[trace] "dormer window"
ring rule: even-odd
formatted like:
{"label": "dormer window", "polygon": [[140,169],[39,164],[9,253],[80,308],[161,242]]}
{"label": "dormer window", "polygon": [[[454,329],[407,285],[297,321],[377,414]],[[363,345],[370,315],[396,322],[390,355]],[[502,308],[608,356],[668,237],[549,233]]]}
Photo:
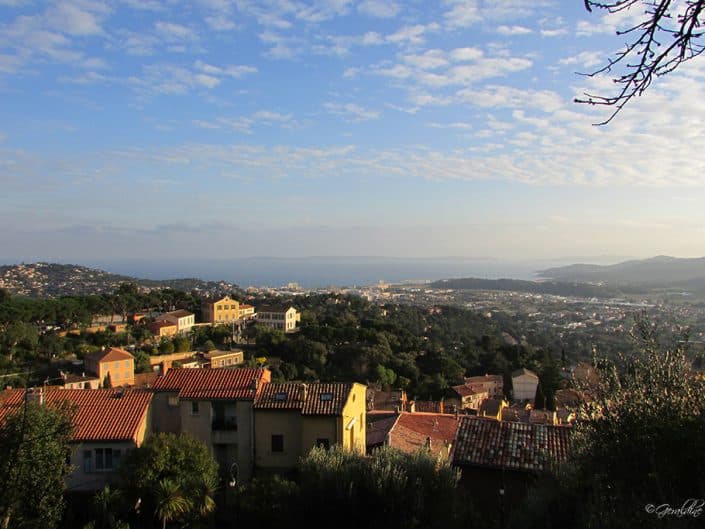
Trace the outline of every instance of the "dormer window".
{"label": "dormer window", "polygon": [[320,394],[320,400],[323,401],[332,401],[333,399],[333,393],[329,392],[325,392]]}

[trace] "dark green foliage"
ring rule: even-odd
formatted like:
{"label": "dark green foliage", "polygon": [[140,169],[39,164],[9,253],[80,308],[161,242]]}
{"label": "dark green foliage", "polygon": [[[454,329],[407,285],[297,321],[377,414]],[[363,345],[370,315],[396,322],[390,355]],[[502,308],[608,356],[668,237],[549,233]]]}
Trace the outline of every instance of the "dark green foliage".
{"label": "dark green foliage", "polygon": [[331,527],[344,528],[375,527],[402,528],[470,528],[479,526],[473,517],[470,503],[457,488],[458,472],[447,463],[438,461],[425,451],[408,454],[389,448],[378,449],[368,456],[343,451],[338,446],[327,450],[315,447],[301,462],[295,482],[276,477],[271,480],[258,480],[242,488],[238,494],[238,524],[258,520],[262,515],[267,527],[280,528],[298,526],[314,529]]}
{"label": "dark green foliage", "polygon": [[135,365],[135,373],[148,373],[152,371],[152,368],[150,362],[150,357],[146,352],[139,350],[133,353],[134,357]]}
{"label": "dark green foliage", "polygon": [[162,339],[159,345],[158,350],[161,355],[171,354],[175,352],[175,347],[173,341],[168,339]]}
{"label": "dark green foliage", "polygon": [[693,374],[682,344],[673,347],[659,343],[653,327],[645,321],[639,321],[635,335],[640,343],[637,354],[619,357],[615,362],[601,361],[601,382],[589,389],[593,399],[584,406],[581,420],[576,428],[575,442],[571,458],[558,475],[545,481],[531,494],[526,511],[517,520],[517,527],[632,528],[667,527],[702,527],[704,512],[698,517],[687,516],[659,519],[656,514],[647,512],[647,504],[656,506],[668,504],[677,509],[691,498],[705,498],[705,401],[702,397],[705,391],[705,384]]}
{"label": "dark green foliage", "polygon": [[55,528],[63,515],[65,480],[71,469],[66,461],[70,451],[69,441],[73,427],[73,410],[67,406],[52,407],[28,404],[17,412],[7,417],[0,430],[0,525],[7,528],[48,529]]}
{"label": "dark green foliage", "polygon": [[[163,522],[166,516],[169,520],[178,520],[193,526],[204,521],[215,507],[214,497],[218,484],[218,465],[204,444],[187,435],[160,434],[152,435],[140,448],[130,451],[121,464],[118,487],[130,505],[140,500],[139,526],[149,526],[157,519]],[[167,498],[175,500],[170,508]]]}

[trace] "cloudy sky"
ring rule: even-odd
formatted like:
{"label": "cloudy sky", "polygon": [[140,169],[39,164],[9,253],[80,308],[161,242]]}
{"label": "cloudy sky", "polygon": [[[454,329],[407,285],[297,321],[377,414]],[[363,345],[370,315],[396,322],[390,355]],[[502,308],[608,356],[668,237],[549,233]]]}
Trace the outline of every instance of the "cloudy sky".
{"label": "cloudy sky", "polygon": [[657,82],[607,126],[593,126],[610,114],[604,109],[575,104],[573,99],[587,91],[607,93],[614,88],[608,77],[588,78],[577,73],[594,71],[625,43],[614,32],[639,16],[638,11],[617,16],[585,11],[582,0],[181,0],[59,0],[51,2],[0,0],[0,260],[7,264],[40,259],[67,262],[124,257],[150,258],[344,255],[548,258],[567,256],[705,256],[705,58]]}

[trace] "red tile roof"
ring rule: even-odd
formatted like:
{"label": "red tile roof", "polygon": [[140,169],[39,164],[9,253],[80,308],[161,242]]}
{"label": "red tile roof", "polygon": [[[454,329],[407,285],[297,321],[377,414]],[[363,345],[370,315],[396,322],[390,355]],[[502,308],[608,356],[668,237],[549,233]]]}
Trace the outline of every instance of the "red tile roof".
{"label": "red tile roof", "polygon": [[178,318],[181,318],[191,316],[195,314],[193,313],[183,309],[179,309],[179,310],[172,311],[161,315],[160,317],[170,316]]}
{"label": "red tile roof", "polygon": [[259,392],[271,379],[271,374],[268,369],[254,368],[195,369],[181,368],[173,368],[155,382],[153,387],[155,391],[167,391],[178,392],[180,398],[195,400],[253,400],[256,393],[254,380]]}
{"label": "red tile roof", "polygon": [[370,420],[370,414],[368,411],[367,418],[368,418],[366,432],[366,444],[368,448],[383,445],[386,441],[387,435],[398,419],[399,415],[395,414],[391,415],[386,415],[382,418],[378,418],[377,420]]}
{"label": "red tile roof", "polygon": [[133,355],[126,351],[118,348],[112,347],[102,351],[98,351],[90,355],[91,359],[93,359],[99,362],[110,362],[124,360],[130,360],[134,359]]}
{"label": "red tile roof", "polygon": [[472,388],[466,385],[459,385],[451,387],[459,396],[464,397],[473,395],[484,391],[476,391]]}
{"label": "red tile roof", "polygon": [[438,455],[454,442],[460,422],[455,415],[432,413],[410,413],[402,412],[389,432],[389,445],[408,453],[412,453],[427,446],[428,437],[431,443],[431,451],[434,455]]}
{"label": "red tile roof", "polygon": [[538,472],[546,470],[555,463],[564,461],[567,457],[570,447],[572,428],[565,426],[555,426],[540,424],[529,424],[517,422],[502,422],[490,419],[464,416],[461,421],[453,451],[453,464],[463,466],[477,466],[511,470]]}
{"label": "red tile roof", "polygon": [[492,382],[500,384],[503,384],[503,375],[492,375],[486,374],[486,375],[466,377],[464,379],[465,384],[480,384],[485,383]]}
{"label": "red tile roof", "polygon": [[[135,440],[148,412],[152,397],[151,392],[134,389],[69,389],[45,388],[44,393],[45,405],[57,405],[63,402],[68,402],[76,406],[75,429],[72,440],[77,442],[82,441],[118,441]],[[25,389],[12,389],[0,392],[0,421],[14,412],[20,411],[24,401]]]}
{"label": "red tile roof", "polygon": [[302,415],[338,415],[342,414],[343,409],[353,388],[353,383],[312,383],[306,384],[306,397],[302,401],[301,396],[302,384],[296,383],[266,384],[255,399],[254,408],[262,410],[280,409],[299,410]]}

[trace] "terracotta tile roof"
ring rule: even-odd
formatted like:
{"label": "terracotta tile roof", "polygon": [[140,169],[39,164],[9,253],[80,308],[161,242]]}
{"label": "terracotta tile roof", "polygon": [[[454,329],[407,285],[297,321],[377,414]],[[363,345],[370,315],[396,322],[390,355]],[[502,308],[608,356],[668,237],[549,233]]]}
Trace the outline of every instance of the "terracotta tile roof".
{"label": "terracotta tile roof", "polygon": [[262,410],[281,409],[300,410],[302,415],[338,415],[342,414],[343,409],[353,388],[353,383],[312,383],[306,384],[306,394],[305,399],[301,399],[302,384],[294,383],[284,383],[280,384],[266,384],[255,400],[254,408]]}
{"label": "terracotta tile roof", "polygon": [[555,463],[564,461],[569,453],[572,428],[565,426],[555,426],[540,424],[529,424],[517,422],[502,422],[484,418],[463,416],[459,427],[453,454],[453,464],[458,465],[487,467],[491,468],[535,472],[540,472],[546,470]]}
{"label": "terracotta tile roof", "polygon": [[254,399],[256,391],[254,381],[257,381],[257,391],[261,390],[271,379],[270,370],[257,368],[207,369],[171,368],[165,376],[158,378],[153,387],[155,391],[167,391],[178,392],[180,398],[195,400],[249,400]]}
{"label": "terracotta tile roof", "polygon": [[[55,405],[67,401],[76,406],[75,429],[72,440],[77,442],[84,441],[116,441],[135,440],[139,430],[148,412],[152,397],[152,392],[135,389],[64,389],[46,388],[44,392],[45,405]],[[0,422],[9,414],[20,410],[24,401],[25,389],[11,389],[0,393]]]}
{"label": "terracotta tile roof", "polygon": [[431,446],[431,453],[438,455],[454,442],[460,421],[455,415],[432,413],[410,413],[402,412],[389,432],[389,445],[408,453],[412,453],[427,446],[428,438],[430,438]]}
{"label": "terracotta tile roof", "polygon": [[508,407],[502,409],[501,414],[501,420],[504,421],[522,422],[529,423],[530,411],[522,408]]}
{"label": "terracotta tile roof", "polygon": [[91,359],[100,362],[110,362],[124,360],[129,360],[134,359],[133,355],[126,351],[122,349],[112,347],[102,351],[98,351],[89,355]]}
{"label": "terracotta tile roof", "polygon": [[465,384],[481,384],[485,383],[492,382],[503,384],[503,375],[493,375],[485,374],[487,375],[467,377],[464,378]]}
{"label": "terracotta tile roof", "polygon": [[502,399],[486,399],[481,405],[479,410],[479,414],[484,414],[492,416],[497,416],[500,412],[502,405]]}
{"label": "terracotta tile roof", "polygon": [[538,375],[532,371],[529,370],[525,368],[521,368],[516,370],[511,373],[511,377],[513,378],[524,375],[527,375],[534,378],[538,379]]}
{"label": "terracotta tile roof", "polygon": [[396,422],[399,417],[397,414],[390,415],[386,415],[382,418],[378,418],[377,420],[369,420],[370,415],[368,412],[367,417],[368,419],[366,427],[366,445],[369,447],[380,446],[386,443],[387,435]]}
{"label": "terracotta tile roof", "polygon": [[257,313],[285,313],[294,306],[290,305],[260,305],[257,309]]}
{"label": "terracotta tile roof", "polygon": [[183,309],[179,309],[179,310],[168,312],[167,313],[162,315],[163,316],[170,316],[178,318],[189,317],[187,316],[192,316],[195,314],[193,313]]}
{"label": "terracotta tile roof", "polygon": [[157,320],[153,322],[152,322],[148,325],[152,327],[152,328],[159,329],[169,327],[177,327],[177,325],[168,321],[164,320]]}
{"label": "terracotta tile roof", "polygon": [[466,385],[460,385],[456,386],[451,387],[459,396],[464,397],[473,395],[479,392],[477,391],[476,391],[472,388]]}

